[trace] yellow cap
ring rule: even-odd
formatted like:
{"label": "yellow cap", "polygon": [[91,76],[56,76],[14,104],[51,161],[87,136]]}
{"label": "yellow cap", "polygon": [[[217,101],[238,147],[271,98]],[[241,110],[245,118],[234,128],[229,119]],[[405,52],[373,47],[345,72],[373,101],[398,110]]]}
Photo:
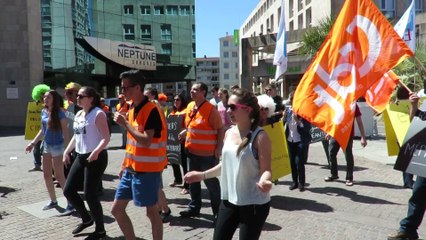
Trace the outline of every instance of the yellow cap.
{"label": "yellow cap", "polygon": [[77,83],[73,82],[71,82],[67,84],[65,88],[65,90],[72,89],[76,90],[78,91],[81,87],[81,85]]}

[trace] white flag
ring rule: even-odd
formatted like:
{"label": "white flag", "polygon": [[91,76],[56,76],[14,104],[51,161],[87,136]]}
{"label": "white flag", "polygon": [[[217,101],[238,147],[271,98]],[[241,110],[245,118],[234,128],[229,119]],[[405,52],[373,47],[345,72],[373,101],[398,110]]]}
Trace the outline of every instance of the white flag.
{"label": "white flag", "polygon": [[286,72],[287,68],[287,60],[288,62],[287,55],[286,36],[285,15],[285,0],[282,0],[281,8],[281,12],[279,26],[279,30],[277,35],[276,46],[274,54],[273,64],[277,66],[276,68],[275,79],[276,80],[284,73]]}
{"label": "white flag", "polygon": [[414,53],[415,51],[416,45],[415,24],[415,0],[412,0],[411,4],[410,5],[401,18],[394,27],[395,30],[398,34],[407,44],[411,49]]}

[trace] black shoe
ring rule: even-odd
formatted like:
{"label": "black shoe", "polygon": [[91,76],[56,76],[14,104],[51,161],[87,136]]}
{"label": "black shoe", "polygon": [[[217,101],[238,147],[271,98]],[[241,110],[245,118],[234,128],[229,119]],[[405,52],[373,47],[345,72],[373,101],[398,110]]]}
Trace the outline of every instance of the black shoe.
{"label": "black shoe", "polygon": [[298,188],[298,184],[293,183],[293,185],[292,183],[289,187],[289,190],[293,190],[297,188]]}
{"label": "black shoe", "polygon": [[28,170],[28,172],[41,171],[42,171],[41,166],[39,165],[37,165],[32,168],[33,169]]}
{"label": "black shoe", "polygon": [[300,192],[304,192],[305,190],[305,189],[304,185],[299,185],[299,190]]}
{"label": "black shoe", "polygon": [[192,210],[188,209],[180,212],[180,216],[184,218],[197,217],[199,216],[199,212],[198,212],[194,210]]}
{"label": "black shoe", "polygon": [[329,176],[325,178],[324,177],[324,181],[328,182],[333,181],[339,179],[339,177],[337,176]]}
{"label": "black shoe", "polygon": [[95,232],[89,234],[85,239],[88,240],[94,240],[103,239],[106,235],[106,231],[99,232],[95,231]]}
{"label": "black shoe", "polygon": [[163,223],[165,223],[169,221],[169,218],[171,214],[171,210],[170,208],[168,212],[161,212],[160,215],[161,218]]}
{"label": "black shoe", "polygon": [[416,234],[410,234],[403,232],[399,231],[393,234],[389,235],[388,236],[387,240],[416,240],[418,239],[418,235]]}
{"label": "black shoe", "polygon": [[91,220],[85,223],[84,222],[77,225],[77,226],[72,232],[72,234],[77,234],[84,230],[84,229],[93,225],[95,223],[93,222],[95,221]]}

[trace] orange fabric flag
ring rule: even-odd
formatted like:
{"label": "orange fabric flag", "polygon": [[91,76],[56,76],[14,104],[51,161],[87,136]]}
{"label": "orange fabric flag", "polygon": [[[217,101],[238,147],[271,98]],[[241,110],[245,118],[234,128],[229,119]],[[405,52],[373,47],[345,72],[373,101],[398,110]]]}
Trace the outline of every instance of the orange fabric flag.
{"label": "orange fabric flag", "polygon": [[389,102],[392,94],[395,88],[399,82],[399,78],[392,70],[384,74],[384,75],[380,80],[375,82],[366,92],[365,97],[367,104],[371,107],[377,112],[379,113],[383,112],[386,108],[386,106]]}
{"label": "orange fabric flag", "polygon": [[387,72],[403,60],[413,55],[413,53],[403,40],[397,34],[391,25],[371,0],[347,0],[328,35],[314,59],[302,78],[295,92],[293,103],[293,108],[296,113],[332,136],[338,141],[341,147],[345,150],[353,127],[355,104],[355,100],[364,95],[367,90]]}

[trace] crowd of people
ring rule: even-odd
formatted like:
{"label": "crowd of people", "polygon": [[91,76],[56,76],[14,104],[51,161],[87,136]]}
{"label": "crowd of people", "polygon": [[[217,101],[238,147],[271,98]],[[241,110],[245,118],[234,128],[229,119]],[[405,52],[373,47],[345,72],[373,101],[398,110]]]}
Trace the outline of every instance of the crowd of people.
{"label": "crowd of people", "polygon": [[[203,181],[208,190],[215,229],[213,239],[232,239],[235,232],[239,227],[239,239],[259,239],[270,209],[270,191],[272,187],[271,159],[273,150],[271,140],[262,127],[275,124],[284,124],[285,136],[290,160],[292,183],[288,189],[304,191],[306,180],[305,169],[311,137],[310,132],[311,124],[292,111],[292,92],[288,104],[284,105],[283,100],[277,93],[277,87],[273,82],[264,88],[265,94],[259,95],[235,86],[229,89],[215,87],[210,91],[212,99],[206,98],[209,92],[206,84],[199,82],[193,84],[190,91],[190,99],[182,93],[171,98],[153,88],[145,88],[145,78],[139,70],[129,70],[120,75],[122,93],[118,96],[119,102],[114,115],[94,88],[73,83],[68,84],[65,89],[65,102],[59,93],[46,87],[40,88],[38,93],[33,95],[34,100],[44,103],[44,107],[41,113],[42,128],[26,148],[26,152],[34,152],[35,159],[33,171],[42,171],[50,200],[42,209],[47,210],[58,206],[54,188],[54,178],[58,181],[68,202],[66,210],[62,215],[77,213],[82,220],[71,233],[75,235],[95,224],[95,229],[87,239],[100,239],[106,236],[102,207],[98,194],[102,189],[102,176],[108,164],[107,146],[110,140],[111,130],[108,122],[109,115],[119,126],[122,133],[123,162],[118,172],[119,181],[111,211],[126,239],[136,239],[134,228],[126,209],[131,200],[136,207],[145,207],[151,226],[153,239],[163,239],[163,223],[168,221],[171,214],[163,188],[162,173],[168,164],[167,151],[167,117],[172,116],[181,116],[179,139],[181,164],[170,163],[174,178],[169,187],[182,187],[181,195],[189,194],[190,201],[186,209],[178,214],[184,218],[198,217],[202,206],[200,181]],[[413,196],[410,200],[407,218],[402,220],[400,229],[393,239],[415,238],[425,210],[425,178],[418,177],[414,185]],[[327,135],[323,141],[326,156],[330,163],[331,175],[326,177],[325,182],[338,179],[336,155],[340,148],[336,140]],[[352,149],[353,133],[348,145],[344,152],[347,165],[345,186],[354,186],[353,174],[354,164]],[[355,110],[355,118],[361,133],[361,144],[364,148],[367,143],[359,110]],[[414,114],[420,114],[416,107],[418,99],[412,95]],[[83,191],[88,210],[78,191]],[[173,106],[168,105],[168,99],[173,99]]]}

